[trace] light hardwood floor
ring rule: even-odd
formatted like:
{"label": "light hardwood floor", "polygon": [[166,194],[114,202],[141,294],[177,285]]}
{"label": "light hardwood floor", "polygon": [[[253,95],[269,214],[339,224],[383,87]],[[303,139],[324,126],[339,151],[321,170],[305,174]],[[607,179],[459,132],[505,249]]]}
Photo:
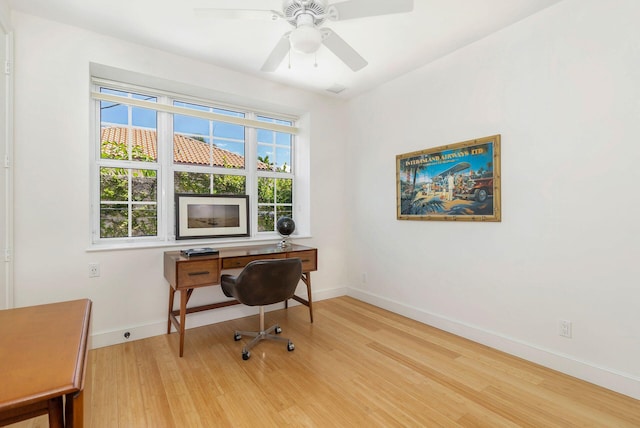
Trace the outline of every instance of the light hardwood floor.
{"label": "light hardwood floor", "polygon": [[[233,330],[254,330],[259,320],[255,316],[187,330],[184,358],[177,357],[178,339],[176,333],[89,351],[91,368],[85,407],[92,428],[185,427],[493,427],[640,427],[640,401],[607,390],[517,358],[347,297],[318,301],[314,307],[314,324],[309,324],[307,307],[299,306],[266,314],[267,325],[278,321],[283,329],[282,336],[291,338],[297,349],[289,353],[284,342],[263,342],[254,349],[248,362],[241,359],[242,342],[233,341]],[[47,427],[47,417],[40,417],[11,427]]]}

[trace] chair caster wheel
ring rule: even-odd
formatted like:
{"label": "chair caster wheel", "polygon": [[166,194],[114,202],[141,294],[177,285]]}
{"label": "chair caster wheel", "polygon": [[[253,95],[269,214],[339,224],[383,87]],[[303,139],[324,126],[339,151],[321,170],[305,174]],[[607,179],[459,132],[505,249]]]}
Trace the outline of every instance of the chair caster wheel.
{"label": "chair caster wheel", "polygon": [[277,326],[274,331],[276,333],[274,334],[278,334],[282,333],[282,329],[278,326]]}
{"label": "chair caster wheel", "polygon": [[234,340],[237,341],[241,340],[242,336],[238,333],[235,333],[234,336]]}
{"label": "chair caster wheel", "polygon": [[250,358],[251,354],[249,351],[246,351],[242,353],[242,356],[243,360],[248,360]]}
{"label": "chair caster wheel", "polygon": [[288,342],[287,346],[287,350],[290,352],[294,350],[295,349],[295,345],[291,342]]}

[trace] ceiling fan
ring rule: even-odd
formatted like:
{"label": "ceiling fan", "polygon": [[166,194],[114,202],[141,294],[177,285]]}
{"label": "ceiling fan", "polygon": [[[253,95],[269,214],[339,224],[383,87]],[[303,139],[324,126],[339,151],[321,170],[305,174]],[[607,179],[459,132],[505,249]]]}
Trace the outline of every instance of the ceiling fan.
{"label": "ceiling fan", "polygon": [[263,65],[261,70],[267,72],[274,72],[291,49],[300,53],[309,54],[314,53],[323,45],[331,51],[353,71],[358,71],[368,64],[364,58],[337,34],[332,29],[320,26],[326,21],[337,21],[390,14],[412,12],[414,0],[349,0],[331,4],[326,0],[282,0],[282,11],[263,9],[224,9],[216,8],[196,9],[196,12],[204,12],[218,18],[229,19],[245,19],[264,18],[275,20],[283,19],[295,28],[285,33],[278,42]]}

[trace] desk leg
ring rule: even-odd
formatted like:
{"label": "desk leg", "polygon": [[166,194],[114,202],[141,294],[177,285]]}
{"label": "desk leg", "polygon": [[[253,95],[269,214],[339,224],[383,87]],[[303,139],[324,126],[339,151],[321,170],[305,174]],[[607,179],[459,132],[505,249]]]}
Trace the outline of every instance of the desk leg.
{"label": "desk leg", "polygon": [[171,323],[172,325],[171,318],[171,314],[173,310],[174,301],[175,291],[171,285],[169,287],[169,302],[168,315],[168,319],[167,334],[171,334]]}
{"label": "desk leg", "polygon": [[307,290],[309,313],[310,317],[310,322],[313,323],[312,301],[311,282],[311,277],[310,272],[306,272],[308,273],[303,273],[302,278],[303,282],[306,284]]}
{"label": "desk leg", "polygon": [[48,400],[48,404],[49,428],[64,428],[63,409],[63,400],[62,396],[59,396]]}
{"label": "desk leg", "polygon": [[[304,299],[294,294],[293,299],[304,305],[308,306],[309,310],[310,318],[310,322],[313,323],[312,302],[311,283],[311,279],[310,272],[303,272],[301,279],[306,285],[307,289],[307,300]],[[284,302],[285,304],[285,309],[288,308],[288,299]]]}
{"label": "desk leg", "polygon": [[186,289],[180,289],[180,329],[179,334],[180,336],[179,355],[181,358],[183,356],[184,342],[185,330],[186,312],[187,300],[191,293]]}

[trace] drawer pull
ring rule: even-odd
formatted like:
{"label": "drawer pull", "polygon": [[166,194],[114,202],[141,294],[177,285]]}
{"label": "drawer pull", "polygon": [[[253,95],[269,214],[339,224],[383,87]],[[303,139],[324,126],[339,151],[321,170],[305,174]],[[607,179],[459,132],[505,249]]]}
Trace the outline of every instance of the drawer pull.
{"label": "drawer pull", "polygon": [[303,259],[302,262],[308,262],[311,260],[309,259]]}
{"label": "drawer pull", "polygon": [[189,272],[188,275],[190,276],[207,275],[211,272],[207,271],[199,271],[197,272]]}

